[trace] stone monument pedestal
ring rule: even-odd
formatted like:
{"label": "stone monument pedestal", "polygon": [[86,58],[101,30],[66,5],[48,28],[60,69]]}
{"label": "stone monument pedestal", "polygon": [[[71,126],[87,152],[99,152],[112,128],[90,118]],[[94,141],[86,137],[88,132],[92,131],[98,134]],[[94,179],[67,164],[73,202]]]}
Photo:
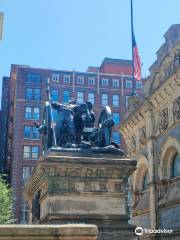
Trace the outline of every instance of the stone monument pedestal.
{"label": "stone monument pedestal", "polygon": [[37,164],[35,170],[27,183],[24,194],[30,206],[31,212],[31,222],[42,224],[56,224],[79,223],[95,224],[98,228],[98,240],[125,240],[138,239],[134,233],[134,227],[128,224],[127,207],[127,195],[126,191],[128,178],[136,168],[136,160],[123,159],[115,154],[105,154],[95,153],[91,154],[78,151],[58,151],[51,149],[46,156],[43,156]]}
{"label": "stone monument pedestal", "polygon": [[97,240],[97,227],[93,225],[81,224],[77,224],[55,225],[26,225],[22,224],[14,225],[6,225],[2,224],[1,226],[0,224],[0,240]]}

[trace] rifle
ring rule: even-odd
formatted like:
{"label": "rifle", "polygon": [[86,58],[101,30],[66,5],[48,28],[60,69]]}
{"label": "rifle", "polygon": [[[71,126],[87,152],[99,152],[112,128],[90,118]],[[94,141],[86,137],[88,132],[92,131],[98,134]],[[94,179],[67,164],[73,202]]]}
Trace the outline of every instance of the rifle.
{"label": "rifle", "polygon": [[52,100],[50,92],[50,82],[48,77],[47,80],[47,91],[46,89],[49,104],[50,112],[51,122],[51,126],[53,134],[53,139],[54,147],[57,147],[56,134],[55,135],[54,120],[52,110]]}

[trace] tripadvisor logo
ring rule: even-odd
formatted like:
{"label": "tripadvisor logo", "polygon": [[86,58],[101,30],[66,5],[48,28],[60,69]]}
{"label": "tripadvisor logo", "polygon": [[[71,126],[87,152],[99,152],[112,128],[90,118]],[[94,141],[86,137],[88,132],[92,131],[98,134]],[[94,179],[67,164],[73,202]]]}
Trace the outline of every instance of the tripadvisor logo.
{"label": "tripadvisor logo", "polygon": [[138,226],[135,230],[135,234],[140,236],[141,235],[143,234],[143,228],[139,227]]}
{"label": "tripadvisor logo", "polygon": [[136,235],[140,236],[144,233],[145,234],[161,234],[165,233],[165,234],[169,233],[167,234],[173,233],[173,229],[164,229],[166,228],[162,229],[159,229],[155,230],[144,228],[144,229],[141,227],[136,227],[135,232]]}

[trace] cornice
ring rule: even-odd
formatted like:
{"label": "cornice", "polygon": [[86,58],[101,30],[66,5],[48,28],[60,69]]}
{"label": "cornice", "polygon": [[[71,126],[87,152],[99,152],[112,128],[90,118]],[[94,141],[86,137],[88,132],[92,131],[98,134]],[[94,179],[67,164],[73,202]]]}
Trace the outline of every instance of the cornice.
{"label": "cornice", "polygon": [[[131,126],[129,127],[134,128],[135,125],[142,120],[144,121],[145,114],[150,111],[153,111],[155,115],[159,112],[159,110],[165,108],[163,107],[169,103],[169,102],[174,100],[176,96],[175,97],[175,93],[180,86],[180,77],[177,78],[173,76],[171,76],[160,86],[155,90],[153,94],[148,97],[136,112],[134,112],[130,113],[128,117],[122,123],[121,131],[128,126]],[[180,75],[180,68],[178,69],[179,77]],[[137,118],[140,121],[136,121]]]}

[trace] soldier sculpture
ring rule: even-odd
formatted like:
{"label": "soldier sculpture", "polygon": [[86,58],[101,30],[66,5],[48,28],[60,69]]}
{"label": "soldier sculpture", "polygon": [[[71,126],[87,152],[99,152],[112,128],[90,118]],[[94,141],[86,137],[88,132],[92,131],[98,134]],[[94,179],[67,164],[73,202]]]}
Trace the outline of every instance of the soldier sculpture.
{"label": "soldier sculpture", "polygon": [[[123,155],[124,153],[117,144],[111,141],[111,134],[114,123],[112,116],[110,107],[107,106],[102,110],[99,118],[98,127],[95,127],[95,116],[91,102],[79,104],[74,100],[72,100],[67,103],[52,102],[48,84],[47,92],[49,101],[45,104],[43,116],[43,124],[39,125],[36,121],[36,126],[38,127],[42,137],[43,150],[44,154],[48,149],[55,148],[60,151],[62,150],[75,151],[75,149],[78,151],[83,151],[83,148],[90,152],[98,152],[102,153],[106,152],[113,153],[117,153]],[[54,119],[54,113],[56,113],[56,119]]]}

